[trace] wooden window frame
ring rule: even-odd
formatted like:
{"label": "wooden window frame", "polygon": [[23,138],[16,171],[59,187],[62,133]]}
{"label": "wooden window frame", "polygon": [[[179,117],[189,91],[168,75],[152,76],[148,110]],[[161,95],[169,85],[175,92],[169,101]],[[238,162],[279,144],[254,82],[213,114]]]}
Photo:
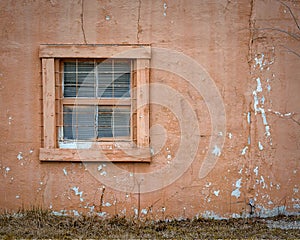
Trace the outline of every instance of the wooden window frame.
{"label": "wooden window frame", "polygon": [[[60,161],[83,162],[150,162],[151,160],[149,144],[149,86],[151,50],[150,45],[52,45],[47,44],[40,45],[39,54],[42,64],[43,105],[43,146],[40,150],[39,157],[40,161]],[[135,112],[134,122],[135,131],[131,131],[137,136],[131,136],[136,141],[124,142],[113,141],[107,142],[99,142],[93,143],[88,146],[74,141],[75,147],[59,148],[58,139],[57,123],[62,120],[58,118],[57,110],[61,108],[62,104],[59,99],[61,99],[61,85],[56,84],[60,78],[59,74],[60,70],[60,60],[69,59],[77,59],[107,59],[111,58],[116,59],[129,59],[133,60],[134,70],[133,79],[135,93],[135,97],[132,112]],[[65,104],[68,100],[64,99]]]}

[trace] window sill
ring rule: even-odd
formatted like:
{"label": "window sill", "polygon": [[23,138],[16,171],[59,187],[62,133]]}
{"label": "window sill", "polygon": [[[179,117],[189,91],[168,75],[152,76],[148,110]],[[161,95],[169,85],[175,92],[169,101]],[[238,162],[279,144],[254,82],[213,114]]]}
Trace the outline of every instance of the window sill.
{"label": "window sill", "polygon": [[44,162],[134,162],[138,162],[147,163],[151,162],[150,148],[138,148],[115,148],[109,149],[111,148],[99,149],[67,149],[55,148],[51,149],[45,148],[40,148],[39,159]]}

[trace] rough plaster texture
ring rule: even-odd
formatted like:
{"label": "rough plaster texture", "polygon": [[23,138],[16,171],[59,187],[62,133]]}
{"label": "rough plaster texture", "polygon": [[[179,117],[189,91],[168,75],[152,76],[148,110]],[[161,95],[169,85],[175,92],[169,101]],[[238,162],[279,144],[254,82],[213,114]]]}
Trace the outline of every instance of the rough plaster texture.
{"label": "rough plaster texture", "polygon": [[[76,0],[61,1],[57,0],[6,0],[0,2],[1,48],[0,73],[0,125],[1,129],[0,148],[0,196],[0,210],[17,210],[22,207],[39,206],[51,209],[57,214],[66,213],[72,215],[89,212],[103,216],[121,215],[154,218],[190,217],[197,216],[216,217],[247,216],[250,212],[249,200],[254,202],[256,215],[265,216],[281,213],[300,213],[299,181],[300,140],[300,51],[300,2],[291,0],[250,0],[234,1],[210,0],[200,1],[194,0],[172,1],[120,0],[116,1]],[[101,177],[114,178],[106,172],[107,165],[100,162],[91,164],[51,162],[42,164],[38,159],[39,149],[42,145],[42,105],[41,62],[38,56],[39,44],[149,44],[153,47],[175,50],[192,58],[204,68],[213,80],[222,98],[226,113],[226,131],[218,133],[226,139],[224,145],[213,148],[213,153],[208,152],[212,137],[210,112],[204,99],[188,81],[172,73],[155,69],[151,70],[151,83],[165,84],[184,96],[197,116],[201,137],[194,160],[182,176],[169,185],[152,192],[138,194],[127,191],[118,191],[95,178],[89,169],[94,169]],[[154,153],[151,164],[131,163],[117,164],[121,168],[126,169],[132,178],[139,172],[151,172],[167,166],[175,156],[180,145],[180,124],[189,124],[189,115],[181,123],[172,110],[158,104],[152,104],[150,117],[151,123],[151,143]],[[218,158],[215,167],[204,177],[199,179],[199,170],[207,154],[215,154]],[[156,91],[149,94],[155,99]],[[159,177],[162,187],[164,179]],[[166,139],[161,139],[162,133]]]}

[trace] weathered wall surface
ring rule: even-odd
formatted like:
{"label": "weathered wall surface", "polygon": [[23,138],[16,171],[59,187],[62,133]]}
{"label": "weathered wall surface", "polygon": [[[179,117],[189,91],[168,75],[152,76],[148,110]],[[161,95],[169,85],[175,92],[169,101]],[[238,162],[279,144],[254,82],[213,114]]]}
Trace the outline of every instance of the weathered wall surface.
{"label": "weathered wall surface", "polygon": [[[1,134],[0,143],[0,209],[17,210],[21,207],[38,206],[51,209],[56,213],[80,214],[89,212],[104,216],[120,215],[131,216],[138,215],[151,218],[207,216],[246,216],[250,211],[249,201],[253,201],[255,212],[261,216],[276,214],[284,212],[299,213],[300,205],[299,187],[300,137],[300,28],[300,2],[291,0],[248,0],[236,1],[208,0],[202,1],[192,0],[172,1],[120,0],[116,1],[76,0],[61,1],[57,0],[8,0],[0,2],[1,45],[0,78],[0,130]],[[201,140],[180,158],[182,164],[190,159],[192,164],[169,185],[168,176],[158,175],[155,182],[135,182],[135,175],[139,173],[150,173],[162,169],[167,172],[180,167],[171,164],[180,150],[181,140],[189,137],[182,136],[181,125],[189,126],[191,117],[184,114],[185,109],[181,109],[185,118],[178,118],[170,105],[170,109],[157,103],[151,105],[151,143],[154,155],[151,164],[127,163],[113,165],[127,171],[132,180],[121,178],[113,173],[111,164],[95,163],[61,163],[57,162],[41,163],[38,156],[42,143],[42,107],[41,64],[38,54],[39,44],[151,44],[152,48],[164,48],[191,58],[209,74],[212,88],[219,94],[226,116],[226,121],[222,118],[225,128],[214,136],[212,120],[214,113],[209,102],[214,102],[207,89],[198,90],[189,80],[163,69],[152,68],[151,73],[151,84],[159,83],[169,87],[189,103],[199,125],[199,131],[193,131]],[[129,187],[120,191],[105,181],[115,178],[121,184]],[[210,169],[209,165],[202,165],[210,156],[214,157],[211,170],[201,175],[200,168]],[[176,61],[170,60],[176,69],[181,67],[183,57]],[[141,194],[131,191],[131,184],[139,184]],[[160,52],[154,53],[151,62],[154,67]],[[159,99],[158,92],[150,91],[151,99]],[[159,187],[148,192],[152,184]]]}

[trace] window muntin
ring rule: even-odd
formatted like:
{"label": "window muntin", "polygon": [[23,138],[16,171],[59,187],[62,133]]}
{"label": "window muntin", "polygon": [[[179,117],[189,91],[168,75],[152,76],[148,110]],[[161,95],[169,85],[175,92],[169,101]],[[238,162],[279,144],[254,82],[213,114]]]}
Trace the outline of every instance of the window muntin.
{"label": "window muntin", "polygon": [[[63,110],[63,127],[62,136],[60,137],[61,141],[97,141],[130,140],[132,135],[131,118],[131,105],[130,96],[132,73],[131,75],[132,64],[132,60],[120,59],[103,59],[85,60],[77,59],[75,60],[66,60],[62,62],[63,103],[62,112]],[[72,105],[65,100],[75,99]],[[81,99],[87,100],[82,104]],[[124,100],[129,99],[124,105]]]}

